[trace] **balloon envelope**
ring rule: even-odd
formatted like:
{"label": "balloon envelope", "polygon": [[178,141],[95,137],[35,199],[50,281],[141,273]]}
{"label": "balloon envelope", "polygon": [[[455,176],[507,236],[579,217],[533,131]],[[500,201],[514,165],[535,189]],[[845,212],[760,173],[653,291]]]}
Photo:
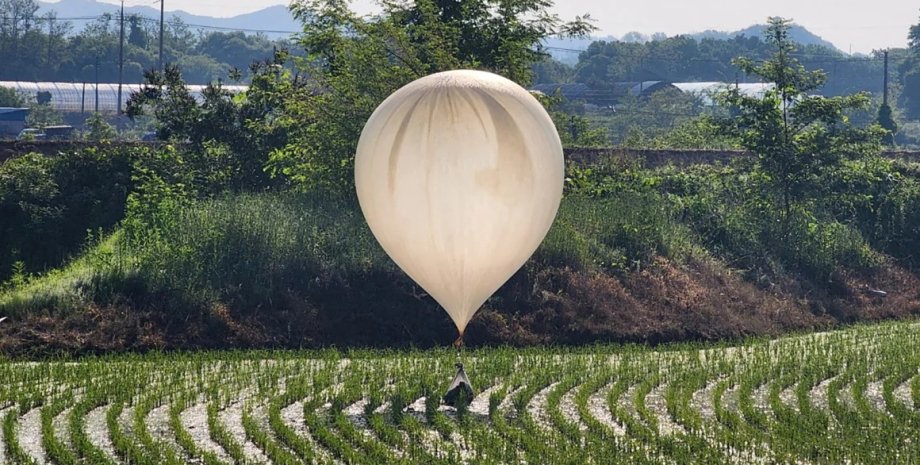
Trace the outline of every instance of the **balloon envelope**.
{"label": "balloon envelope", "polygon": [[461,334],[479,307],[526,262],[546,235],[557,213],[563,190],[564,164],[561,143],[553,122],[540,103],[524,89],[503,77],[480,71],[450,71],[422,78],[395,92],[376,109],[361,134],[355,161],[355,179],[358,199],[370,229],[389,256],[448,312]]}

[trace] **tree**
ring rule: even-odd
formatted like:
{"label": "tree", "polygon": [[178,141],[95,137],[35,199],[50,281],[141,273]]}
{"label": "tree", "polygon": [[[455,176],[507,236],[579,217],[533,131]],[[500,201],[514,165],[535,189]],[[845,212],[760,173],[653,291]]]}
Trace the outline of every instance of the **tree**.
{"label": "tree", "polygon": [[38,17],[39,4],[34,0],[0,0],[0,63],[3,63],[5,79],[12,80],[34,80],[38,78],[43,66],[47,64],[48,53],[36,53],[36,49],[44,52],[48,49],[44,46],[36,47],[36,44],[47,44],[47,36],[44,32],[41,22],[50,18]]}
{"label": "tree", "polygon": [[898,128],[894,119],[891,106],[886,102],[881,105],[878,112],[877,122],[880,127],[887,131],[883,138],[883,143],[889,146],[894,145],[894,138]]}
{"label": "tree", "polygon": [[94,112],[85,120],[85,126],[87,129],[84,136],[86,140],[99,142],[102,141],[110,141],[116,138],[117,134],[115,127],[108,123],[104,117],[99,113]]}
{"label": "tree", "polygon": [[903,89],[901,97],[903,99],[903,103],[907,118],[915,120],[920,120],[920,62],[915,67],[904,76],[903,81]]}
{"label": "tree", "polygon": [[259,190],[271,184],[264,169],[268,154],[283,146],[289,140],[286,128],[278,124],[283,99],[293,95],[292,88],[296,79],[281,65],[288,60],[286,51],[278,51],[274,58],[250,65],[252,80],[248,90],[241,94],[233,94],[217,82],[208,85],[203,92],[200,104],[190,94],[177,65],[167,65],[164,72],[147,71],[143,88],[129,97],[126,113],[132,119],[149,112],[156,116],[158,139],[183,142],[188,149],[190,169],[198,171],[210,190]]}
{"label": "tree", "polygon": [[277,45],[262,35],[248,35],[242,32],[212,32],[201,37],[196,48],[196,53],[210,57],[228,67],[246,70],[256,57],[264,59],[272,56]]}
{"label": "tree", "polygon": [[587,16],[565,23],[549,12],[552,2],[548,0],[421,0],[413,2],[380,1],[382,12],[371,19],[359,16],[350,10],[346,0],[301,0],[292,3],[293,14],[304,24],[300,42],[308,54],[298,70],[311,78],[293,89],[295,94],[285,99],[285,124],[291,135],[291,142],[272,154],[269,167],[275,175],[285,176],[308,188],[342,190],[352,185],[351,164],[362,128],[376,106],[397,89],[413,80],[435,72],[463,68],[494,71],[526,86],[532,79],[532,66],[547,56],[540,44],[545,37],[553,35],[581,35],[591,30]]}
{"label": "tree", "polygon": [[769,201],[777,206],[781,219],[783,240],[788,232],[788,224],[792,214],[806,202],[820,196],[828,178],[840,168],[844,160],[878,153],[883,132],[877,125],[862,129],[848,124],[847,113],[853,110],[865,109],[870,102],[866,93],[832,98],[810,95],[826,81],[823,71],[807,71],[793,56],[795,48],[788,36],[789,21],[781,18],[771,18],[765,34],[767,43],[774,49],[772,57],[763,62],[742,58],[735,61],[743,72],[761,77],[764,81],[774,83],[775,87],[761,98],[748,96],[734,89],[723,95],[722,100],[734,110],[733,118],[720,120],[723,134],[739,138],[742,146],[756,155],[758,172],[772,193]]}
{"label": "tree", "polygon": [[142,49],[147,47],[148,42],[146,34],[142,26],[142,17],[136,14],[131,14],[127,19],[129,31],[127,41],[128,44]]}
{"label": "tree", "polygon": [[916,24],[911,26],[909,30],[908,39],[909,45],[911,49],[917,52],[920,52],[920,21]]}
{"label": "tree", "polygon": [[0,87],[0,107],[23,107],[25,104],[25,100],[21,94],[14,89],[4,87]]}
{"label": "tree", "polygon": [[39,128],[43,128],[60,124],[63,122],[63,115],[52,107],[49,103],[41,103],[33,102],[29,107],[29,112],[26,120],[26,124],[28,127]]}

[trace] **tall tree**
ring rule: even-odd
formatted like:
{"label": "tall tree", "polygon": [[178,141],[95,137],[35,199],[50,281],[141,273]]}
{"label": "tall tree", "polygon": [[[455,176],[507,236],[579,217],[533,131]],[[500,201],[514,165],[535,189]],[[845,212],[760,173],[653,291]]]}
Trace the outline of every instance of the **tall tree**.
{"label": "tall tree", "polygon": [[347,0],[298,0],[291,5],[294,15],[304,23],[301,43],[308,54],[299,71],[311,76],[292,98],[286,99],[286,120],[293,142],[272,154],[270,167],[275,174],[286,176],[308,187],[339,189],[352,185],[351,164],[362,127],[376,106],[399,87],[413,80],[435,72],[461,68],[473,68],[493,71],[525,85],[532,80],[532,66],[546,56],[540,45],[543,38],[553,35],[581,35],[592,29],[586,16],[567,23],[549,11],[553,3],[548,0],[418,0],[413,2],[379,1],[382,13],[369,20],[350,11]]}
{"label": "tall tree", "polygon": [[781,18],[771,18],[765,34],[766,41],[774,49],[771,58],[762,62],[746,58],[737,59],[736,63],[743,72],[758,76],[775,86],[761,98],[744,95],[735,88],[722,97],[725,103],[735,111],[733,117],[721,121],[724,134],[739,138],[741,145],[757,156],[757,169],[772,191],[772,196],[782,221],[781,233],[786,235],[788,223],[793,214],[803,203],[819,197],[827,184],[827,177],[836,172],[844,160],[864,156],[878,152],[883,131],[877,126],[866,128],[855,127],[848,122],[847,112],[866,109],[870,101],[866,93],[837,97],[825,97],[812,95],[827,79],[822,71],[807,71],[794,57],[795,47],[788,35],[789,21]]}
{"label": "tall tree", "polygon": [[920,20],[918,23],[910,27],[908,37],[909,45],[911,49],[917,52],[920,52]]}
{"label": "tall tree", "polygon": [[35,57],[33,50],[39,19],[36,14],[40,6],[33,0],[0,0],[0,60],[3,64],[4,69],[3,73],[7,75],[6,79],[27,79],[32,77],[37,69]]}
{"label": "tall tree", "polygon": [[892,108],[886,101],[879,108],[877,119],[879,126],[887,131],[883,139],[884,145],[894,145],[895,138],[898,128],[897,124],[894,119]]}

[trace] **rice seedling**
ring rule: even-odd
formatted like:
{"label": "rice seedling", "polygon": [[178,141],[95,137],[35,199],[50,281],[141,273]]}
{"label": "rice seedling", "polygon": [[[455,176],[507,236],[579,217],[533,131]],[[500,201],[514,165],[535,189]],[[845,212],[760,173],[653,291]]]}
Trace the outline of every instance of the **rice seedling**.
{"label": "rice seedling", "polygon": [[656,347],[603,345],[577,348],[481,349],[466,352],[465,362],[480,397],[458,409],[439,403],[456,356],[452,351],[254,351],[132,355],[39,362],[0,361],[3,460],[10,463],[95,464],[300,464],[602,463],[606,464],[915,463],[920,459],[920,410],[917,403],[920,384],[920,333],[917,322],[901,322],[728,346],[681,345]]}

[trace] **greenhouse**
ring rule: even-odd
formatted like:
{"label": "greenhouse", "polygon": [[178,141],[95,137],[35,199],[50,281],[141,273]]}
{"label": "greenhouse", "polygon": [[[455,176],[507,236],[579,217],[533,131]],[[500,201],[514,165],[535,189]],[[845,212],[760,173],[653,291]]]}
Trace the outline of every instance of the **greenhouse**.
{"label": "greenhouse", "polygon": [[[41,93],[47,92],[51,97],[49,103],[55,110],[65,113],[77,113],[96,112],[114,114],[118,112],[118,105],[119,83],[83,83],[47,82],[0,81],[0,87],[14,89],[31,101],[37,101]],[[122,84],[121,105],[123,110],[131,94],[140,90],[143,85],[137,84]],[[188,85],[189,91],[193,97],[200,101],[202,97],[202,93],[206,87],[201,85]],[[245,91],[248,86],[232,86],[224,85],[224,89],[236,93]]]}

